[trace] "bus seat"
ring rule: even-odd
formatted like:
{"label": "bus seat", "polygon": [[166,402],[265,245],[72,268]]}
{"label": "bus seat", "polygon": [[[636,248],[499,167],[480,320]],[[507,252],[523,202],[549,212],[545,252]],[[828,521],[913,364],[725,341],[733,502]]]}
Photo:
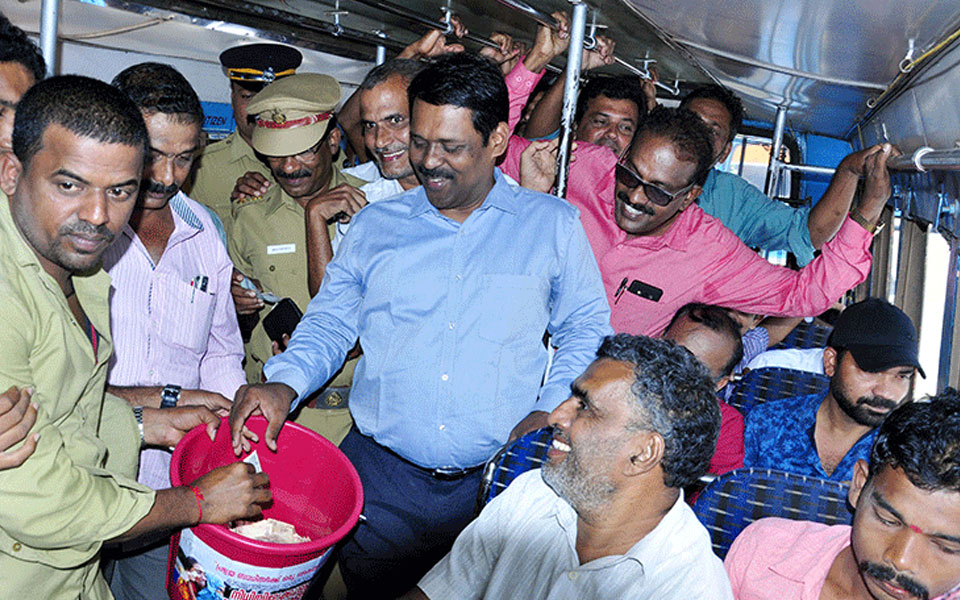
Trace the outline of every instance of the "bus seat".
{"label": "bus seat", "polygon": [[813,521],[830,525],[849,524],[853,518],[847,502],[848,484],[766,469],[745,468],[731,471],[718,477],[704,489],[692,508],[710,534],[714,551],[721,559],[725,557],[734,539],[750,523],[764,517],[779,517],[788,519]]}
{"label": "bus seat", "polygon": [[799,349],[818,348],[826,346],[826,342],[833,328],[813,322],[802,321],[779,343],[772,349],[784,349],[795,348]]}
{"label": "bus seat", "polygon": [[753,407],[766,401],[825,392],[829,386],[829,377],[822,374],[778,367],[765,367],[749,371],[735,384],[734,391],[727,402],[746,416]]}
{"label": "bus seat", "polygon": [[528,433],[504,445],[485,465],[477,500],[476,513],[480,512],[484,506],[501,492],[518,476],[527,471],[538,468],[545,459],[548,450],[552,442],[552,428],[545,427]]}

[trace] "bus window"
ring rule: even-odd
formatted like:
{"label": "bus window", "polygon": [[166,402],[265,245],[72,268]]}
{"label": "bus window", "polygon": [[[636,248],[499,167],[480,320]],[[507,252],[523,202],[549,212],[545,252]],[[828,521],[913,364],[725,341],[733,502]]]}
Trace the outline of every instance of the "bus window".
{"label": "bus window", "polygon": [[[759,189],[764,190],[772,143],[770,138],[753,135],[738,134],[733,142],[731,151],[724,162],[717,165],[716,168],[739,175]],[[791,172],[786,171],[781,178],[779,189],[771,196],[780,199],[789,199],[791,186]],[[792,162],[789,146],[784,145],[783,149],[785,162]]]}

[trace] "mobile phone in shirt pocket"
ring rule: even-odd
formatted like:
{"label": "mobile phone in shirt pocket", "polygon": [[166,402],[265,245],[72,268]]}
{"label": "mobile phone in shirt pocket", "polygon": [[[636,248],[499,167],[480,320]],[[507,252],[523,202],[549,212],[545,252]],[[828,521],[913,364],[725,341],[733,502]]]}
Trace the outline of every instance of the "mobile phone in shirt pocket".
{"label": "mobile phone in shirt pocket", "polygon": [[546,280],[537,276],[512,274],[489,274],[483,276],[483,290],[481,296],[481,313],[483,317],[478,332],[479,337],[499,343],[504,343],[527,339],[539,339],[544,333],[548,316],[546,305],[548,293]]}
{"label": "mobile phone in shirt pocket", "polygon": [[188,282],[169,277],[159,284],[153,293],[159,293],[161,315],[158,324],[158,335],[168,342],[202,354],[206,349],[215,309],[216,295],[202,290]]}

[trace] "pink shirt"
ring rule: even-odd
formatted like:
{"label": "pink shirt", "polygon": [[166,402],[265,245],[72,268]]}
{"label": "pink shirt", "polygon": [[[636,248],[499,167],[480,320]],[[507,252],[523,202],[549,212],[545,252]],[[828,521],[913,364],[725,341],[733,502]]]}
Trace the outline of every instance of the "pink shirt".
{"label": "pink shirt", "polygon": [[850,544],[851,527],[846,525],[829,526],[819,523],[765,517],[746,527],[735,540],[723,563],[728,573],[735,598],[739,600],[818,600],[828,573],[839,553]]}
{"label": "pink shirt", "polygon": [[[618,227],[613,217],[615,184],[614,170],[617,158],[608,148],[578,141],[577,158],[570,168],[567,199],[581,211],[581,218],[602,274],[612,311],[611,323],[615,331],[656,336],[666,327],[676,310],[691,301],[720,305],[758,314],[784,316],[809,316],[823,312],[844,293],[865,279],[871,266],[870,244],[873,237],[862,227],[847,219],[837,236],[824,247],[821,255],[799,272],[773,266],[742,243],[733,232],[695,205],[684,211],[663,236],[629,236]],[[527,96],[540,77],[525,70],[521,60],[506,78],[510,99],[510,126],[514,125]],[[519,181],[519,155],[531,143],[527,140],[513,135],[500,170]],[[648,300],[625,290],[617,302],[615,296],[624,278],[630,283],[637,279],[662,291],[659,301]]]}
{"label": "pink shirt", "polygon": [[[830,569],[839,553],[851,544],[851,527],[847,525],[829,526],[819,523],[770,517],[758,520],[744,529],[734,541],[724,561],[724,565],[729,576],[734,596],[738,600],[818,600]],[[960,589],[955,589],[933,600],[959,600]]]}
{"label": "pink shirt", "polygon": [[[614,194],[605,192],[586,201],[571,198],[571,202],[581,210],[581,218],[599,266],[611,307],[611,323],[615,331],[654,336],[663,331],[678,308],[692,301],[729,307],[752,313],[782,316],[807,316],[822,313],[845,292],[864,280],[869,272],[872,257],[869,252],[872,237],[865,229],[848,218],[834,239],[825,245],[820,256],[798,272],[772,265],[746,246],[718,220],[693,205],[684,210],[666,232],[659,236],[630,236],[614,222]],[[657,302],[625,290],[617,301],[615,297],[625,277],[629,283],[637,280],[663,292]]]}
{"label": "pink shirt", "polygon": [[[186,389],[200,389],[217,392],[230,399],[245,381],[241,364],[244,354],[230,289],[233,266],[209,214],[203,207],[180,192],[170,200],[175,228],[158,263],[154,265],[148,251],[129,225],[125,226],[115,242],[104,254],[103,265],[112,278],[110,310],[114,352],[109,364],[108,384],[118,386],[159,386],[174,384]],[[169,453],[161,450],[147,450],[141,453],[141,481],[156,488],[169,487]],[[190,283],[198,276],[207,278],[205,291]]]}
{"label": "pink shirt", "polygon": [[[606,147],[583,142],[577,142],[577,148],[572,154],[575,158],[570,166],[567,190],[567,196],[571,203],[578,207],[595,195],[613,198],[615,185],[614,170],[617,158],[613,151]],[[523,66],[520,60],[506,78],[509,95],[509,125],[511,130],[519,120],[524,106],[530,93],[536,85],[542,74],[533,74]],[[520,182],[520,154],[533,142],[518,136],[512,136],[508,144],[508,148],[500,167],[504,173]]]}

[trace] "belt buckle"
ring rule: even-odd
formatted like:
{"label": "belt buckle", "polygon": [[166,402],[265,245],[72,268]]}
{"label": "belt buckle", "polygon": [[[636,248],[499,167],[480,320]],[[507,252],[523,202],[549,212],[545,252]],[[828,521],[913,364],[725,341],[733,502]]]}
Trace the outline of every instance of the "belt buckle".
{"label": "belt buckle", "polygon": [[469,472],[468,469],[456,468],[448,468],[442,467],[431,470],[432,477],[441,481],[451,481],[463,478]]}
{"label": "belt buckle", "polygon": [[333,391],[325,395],[324,401],[325,405],[329,408],[340,408],[344,405],[345,401],[342,395],[337,391]]}

